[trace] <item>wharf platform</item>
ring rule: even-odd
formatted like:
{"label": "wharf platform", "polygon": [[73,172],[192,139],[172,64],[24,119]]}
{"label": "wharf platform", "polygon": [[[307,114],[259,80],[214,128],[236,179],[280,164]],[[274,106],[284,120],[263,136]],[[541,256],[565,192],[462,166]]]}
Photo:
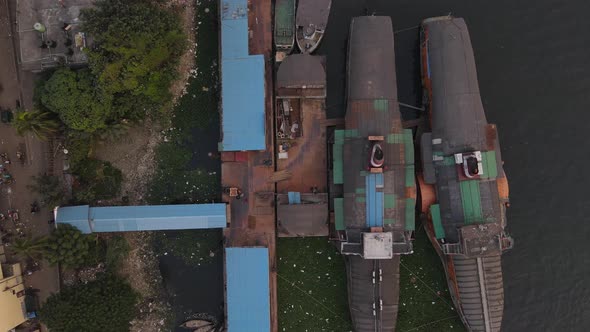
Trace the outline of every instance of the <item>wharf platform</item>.
{"label": "wharf platform", "polygon": [[224,194],[222,199],[230,205],[231,217],[230,224],[224,231],[225,247],[268,247],[269,259],[270,326],[273,332],[278,331],[277,311],[276,252],[276,219],[274,205],[275,184],[268,181],[274,172],[274,135],[270,134],[273,130],[273,79],[272,56],[272,5],[271,0],[249,0],[248,5],[248,49],[250,55],[262,54],[264,58],[265,74],[265,125],[266,131],[265,140],[266,146],[265,151],[222,152],[221,182],[223,187],[239,187],[245,195],[240,199]]}
{"label": "wharf platform", "polygon": [[275,87],[276,99],[275,109],[276,113],[275,121],[277,148],[276,163],[277,172],[289,174],[284,180],[277,182],[277,224],[280,237],[315,236],[328,236],[329,208],[327,177],[327,153],[325,100],[326,92],[326,80],[324,58],[319,56],[303,55],[290,55],[283,61],[278,69]]}

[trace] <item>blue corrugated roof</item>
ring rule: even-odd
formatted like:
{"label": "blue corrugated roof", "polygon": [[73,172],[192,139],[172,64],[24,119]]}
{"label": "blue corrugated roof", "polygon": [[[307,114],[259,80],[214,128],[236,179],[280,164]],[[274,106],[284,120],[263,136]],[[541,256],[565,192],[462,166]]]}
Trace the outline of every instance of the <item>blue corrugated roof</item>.
{"label": "blue corrugated roof", "polygon": [[376,190],[379,188],[383,188],[384,182],[383,173],[378,173],[376,174],[368,174],[366,177],[366,223],[367,227],[379,227],[383,226],[383,214],[384,204],[383,206],[384,198],[384,194],[382,190]]}
{"label": "blue corrugated roof", "polygon": [[66,223],[78,228],[81,232],[86,233],[91,233],[89,222],[89,211],[90,207],[87,205],[82,205],[84,206],[59,207],[56,214],[55,220],[58,225],[61,223]]}
{"label": "blue corrugated roof", "polygon": [[223,129],[222,142],[218,145],[221,151],[265,150],[265,122],[264,59],[262,55],[222,61],[222,125]]}
{"label": "blue corrugated roof", "polygon": [[99,207],[89,208],[88,206],[62,207],[58,209],[56,222],[71,224],[85,233],[100,232],[138,231],[218,228],[226,228],[226,204],[221,203],[217,204],[196,204],[174,205],[136,206],[106,207]]}
{"label": "blue corrugated roof", "polygon": [[228,332],[257,332],[270,331],[269,257],[267,248],[226,248],[227,309],[228,319]]}
{"label": "blue corrugated roof", "polygon": [[222,61],[221,65],[222,93],[222,140],[219,145],[219,151],[226,151],[265,150],[265,83],[264,78],[265,64],[263,55],[249,55],[248,50],[249,35],[248,30],[247,0],[223,0],[221,11],[221,53]]}
{"label": "blue corrugated roof", "polygon": [[222,59],[231,59],[249,56],[248,55],[248,25],[247,4],[247,0],[223,0],[222,3],[221,15],[222,23],[221,27],[222,39]]}

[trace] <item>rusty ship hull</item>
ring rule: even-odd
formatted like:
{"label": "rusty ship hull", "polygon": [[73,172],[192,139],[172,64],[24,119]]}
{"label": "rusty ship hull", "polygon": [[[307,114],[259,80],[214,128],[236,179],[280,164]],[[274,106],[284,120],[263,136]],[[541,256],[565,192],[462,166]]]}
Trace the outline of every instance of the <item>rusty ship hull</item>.
{"label": "rusty ship hull", "polygon": [[503,169],[496,126],[487,122],[480,96],[474,57],[468,30],[463,19],[450,17],[438,17],[425,20],[421,25],[421,71],[429,122],[425,131],[420,137],[421,167],[419,174],[422,212],[426,215],[426,231],[444,265],[451,295],[462,320],[469,331],[500,331],[503,317],[504,295],[501,262],[501,254],[512,247],[512,240],[506,233],[506,209],[509,204],[507,177]]}
{"label": "rusty ship hull", "polygon": [[[347,277],[349,305],[354,328],[356,332],[394,331],[399,307],[399,269],[400,255],[412,253],[412,240],[415,216],[415,180],[413,140],[412,131],[403,128],[397,97],[393,26],[390,17],[355,17],[350,24],[347,69],[347,110],[345,118],[345,129],[335,131],[333,150],[333,181],[335,185],[342,185],[342,197],[334,199],[335,227],[339,235],[338,247],[345,258]],[[375,156],[376,150],[380,151],[379,156]]]}

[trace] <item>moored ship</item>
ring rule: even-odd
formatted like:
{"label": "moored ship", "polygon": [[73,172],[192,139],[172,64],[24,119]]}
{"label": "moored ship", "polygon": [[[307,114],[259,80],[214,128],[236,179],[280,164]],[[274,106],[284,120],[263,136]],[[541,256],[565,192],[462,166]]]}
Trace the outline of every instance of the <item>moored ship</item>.
{"label": "moored ship", "polygon": [[415,215],[415,183],[413,138],[411,130],[403,128],[397,97],[393,27],[389,17],[368,16],[355,18],[351,21],[347,68],[347,110],[345,118],[345,129],[335,131],[333,150],[333,181],[336,186],[342,185],[343,197],[334,199],[334,221],[339,240],[338,246],[345,259],[347,273],[349,305],[354,328],[356,332],[394,331],[398,312],[400,254],[411,254]]}
{"label": "moored ship", "polygon": [[302,53],[312,53],[316,50],[323,38],[329,18],[331,4],[331,0],[299,0],[297,7],[296,24],[296,39],[298,46]]}
{"label": "moored ship", "polygon": [[501,256],[504,251],[511,248],[513,241],[505,232],[506,220],[506,209],[509,204],[507,177],[504,172],[496,126],[487,122],[480,96],[474,57],[468,30],[463,19],[447,16],[423,20],[421,27],[421,45],[422,79],[428,111],[429,127],[420,137],[421,170],[419,174],[422,210],[427,216],[426,228],[428,236],[442,260],[453,300],[463,322],[470,331],[499,331],[502,324],[504,297],[501,262]]}
{"label": "moored ship", "polygon": [[275,16],[274,39],[277,52],[284,52],[288,54],[292,51],[295,41],[295,6],[296,0],[277,0],[275,4]]}

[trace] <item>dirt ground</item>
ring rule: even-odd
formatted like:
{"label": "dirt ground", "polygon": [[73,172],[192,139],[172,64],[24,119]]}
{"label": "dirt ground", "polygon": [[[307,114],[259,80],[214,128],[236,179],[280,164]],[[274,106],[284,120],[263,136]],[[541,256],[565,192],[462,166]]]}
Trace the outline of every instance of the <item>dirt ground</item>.
{"label": "dirt ground", "polygon": [[[20,234],[33,237],[48,235],[52,226],[46,222],[52,218],[52,207],[42,207],[41,211],[34,214],[30,213],[30,204],[39,198],[26,187],[34,176],[48,172],[47,156],[54,152],[49,150],[48,144],[40,141],[30,135],[19,136],[10,125],[0,124],[0,153],[7,153],[12,162],[10,165],[4,164],[15,181],[11,184],[0,185],[0,213],[7,214],[8,209],[18,210],[19,221],[13,221],[9,219],[0,222],[0,226],[9,236],[2,239],[10,255],[10,240]],[[32,108],[32,99],[34,76],[30,73],[23,72],[18,69],[15,48],[19,46],[13,43],[13,17],[8,13],[14,13],[14,2],[0,1],[0,65],[0,108],[14,110],[19,104],[26,109]],[[50,294],[59,291],[59,273],[57,268],[48,266],[42,261],[40,270],[24,278],[25,286],[39,289],[39,298],[40,302],[44,301]],[[24,162],[20,163],[16,157],[16,153],[19,149],[25,156]],[[8,257],[9,260],[18,260],[18,257]]]}

